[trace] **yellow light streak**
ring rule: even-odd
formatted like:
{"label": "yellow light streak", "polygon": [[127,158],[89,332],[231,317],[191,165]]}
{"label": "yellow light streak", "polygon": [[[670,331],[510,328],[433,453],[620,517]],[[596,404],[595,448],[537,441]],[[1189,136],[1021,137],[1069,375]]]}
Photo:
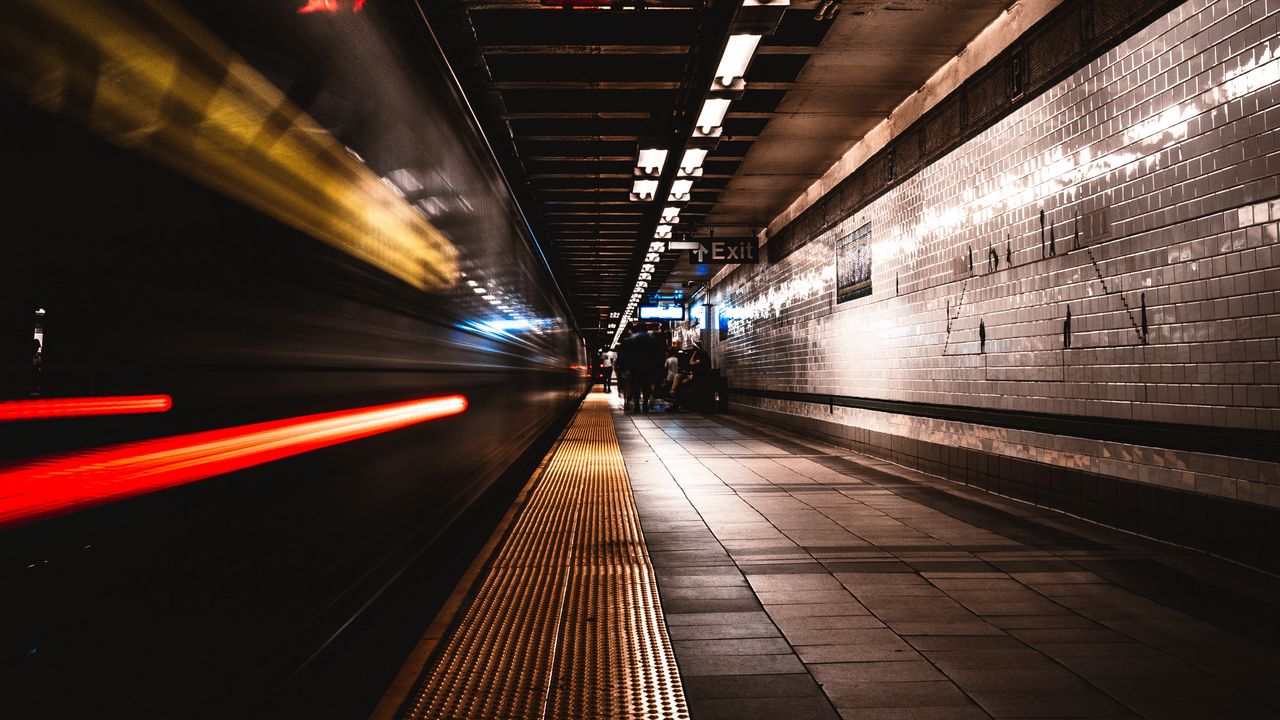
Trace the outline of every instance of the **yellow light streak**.
{"label": "yellow light streak", "polygon": [[39,109],[81,122],[92,133],[179,172],[425,291],[451,287],[457,276],[457,251],[446,237],[306,113],[203,26],[167,0],[132,2],[128,11],[102,0],[8,0],[0,5],[0,81]]}

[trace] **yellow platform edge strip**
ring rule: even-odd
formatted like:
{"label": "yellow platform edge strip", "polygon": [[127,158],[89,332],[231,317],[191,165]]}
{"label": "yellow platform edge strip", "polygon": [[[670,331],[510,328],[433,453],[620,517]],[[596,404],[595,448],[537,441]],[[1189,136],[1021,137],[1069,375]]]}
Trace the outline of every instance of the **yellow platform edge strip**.
{"label": "yellow platform edge strip", "polygon": [[[436,646],[401,717],[442,719],[519,718],[688,718],[683,691],[662,612],[656,583],[606,397],[598,394],[589,396],[528,490],[525,502],[479,578],[472,581],[469,602],[456,617],[452,631]],[[385,701],[375,716],[385,718],[389,703]]]}

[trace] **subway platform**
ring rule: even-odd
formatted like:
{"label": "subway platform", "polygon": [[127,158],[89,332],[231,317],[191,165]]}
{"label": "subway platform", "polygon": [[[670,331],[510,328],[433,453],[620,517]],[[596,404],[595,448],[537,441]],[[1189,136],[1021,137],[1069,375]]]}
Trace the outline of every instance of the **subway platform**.
{"label": "subway platform", "polygon": [[934,718],[1266,718],[1280,716],[1278,605],[1277,578],[1215,557],[1122,533],[779,431],[736,415],[624,414],[616,395],[592,392],[423,639],[374,714],[374,718],[751,718],[904,720]]}

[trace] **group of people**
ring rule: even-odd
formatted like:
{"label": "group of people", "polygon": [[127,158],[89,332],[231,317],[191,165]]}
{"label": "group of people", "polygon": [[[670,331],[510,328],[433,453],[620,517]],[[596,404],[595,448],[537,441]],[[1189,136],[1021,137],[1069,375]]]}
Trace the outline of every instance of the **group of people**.
{"label": "group of people", "polygon": [[600,362],[605,392],[610,392],[612,375],[616,371],[625,410],[629,412],[649,412],[657,398],[666,399],[669,411],[682,411],[682,388],[703,377],[710,368],[710,358],[697,344],[685,350],[679,342],[672,342],[670,336],[656,323],[634,322],[625,330],[615,348],[606,350],[601,355]]}

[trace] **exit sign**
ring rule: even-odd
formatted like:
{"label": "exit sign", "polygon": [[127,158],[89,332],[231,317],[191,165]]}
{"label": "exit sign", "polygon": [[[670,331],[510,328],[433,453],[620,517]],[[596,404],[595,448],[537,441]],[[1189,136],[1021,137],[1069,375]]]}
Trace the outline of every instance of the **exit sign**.
{"label": "exit sign", "polygon": [[696,241],[697,247],[689,250],[691,263],[698,264],[754,264],[759,262],[758,244],[754,238],[742,238],[740,239],[704,239]]}

